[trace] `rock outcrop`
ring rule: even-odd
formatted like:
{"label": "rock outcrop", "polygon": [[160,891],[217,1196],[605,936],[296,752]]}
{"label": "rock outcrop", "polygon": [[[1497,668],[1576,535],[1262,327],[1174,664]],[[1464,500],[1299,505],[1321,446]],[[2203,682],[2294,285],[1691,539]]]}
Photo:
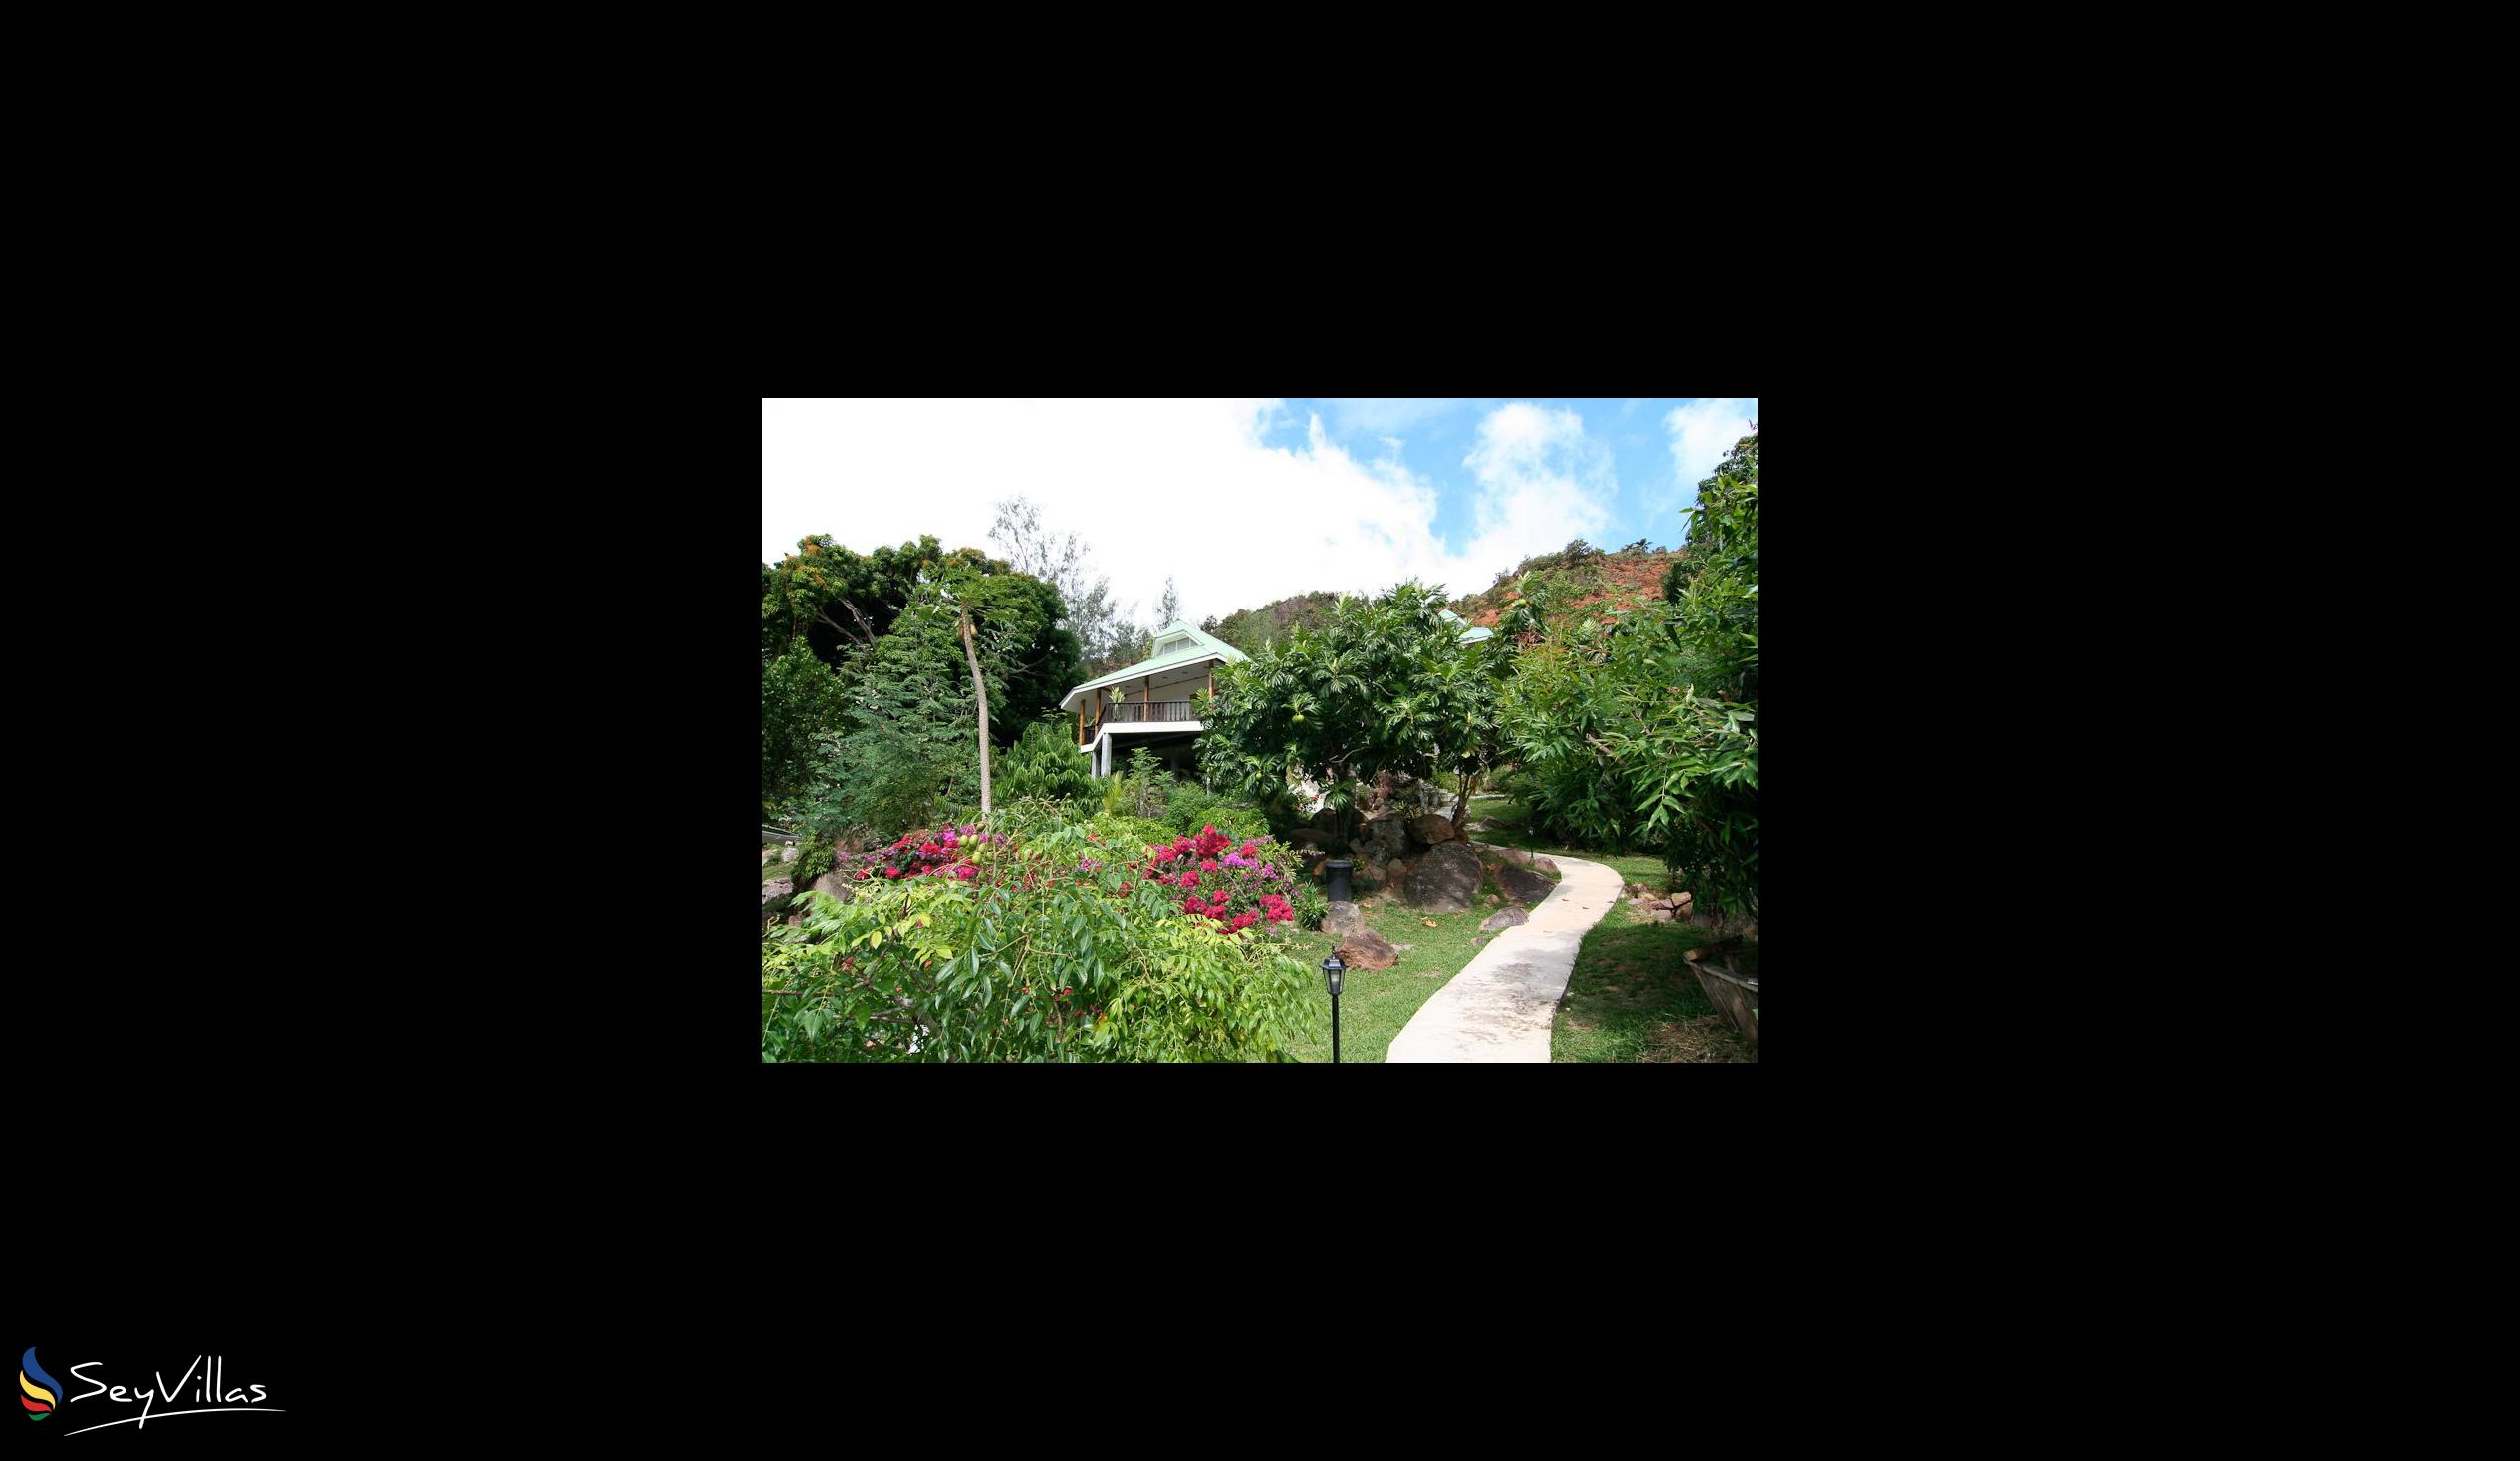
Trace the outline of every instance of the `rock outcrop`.
{"label": "rock outcrop", "polygon": [[1537,872],[1508,863],[1497,870],[1497,882],[1507,897],[1522,903],[1535,903],[1546,897],[1557,885]]}
{"label": "rock outcrop", "polygon": [[1369,927],[1361,926],[1340,943],[1336,951],[1343,963],[1353,968],[1378,969],[1388,968],[1395,962],[1397,951],[1388,941]]}
{"label": "rock outcrop", "polygon": [[1481,924],[1481,931],[1496,932],[1508,927],[1522,924],[1528,921],[1528,915],[1522,908],[1509,906],[1492,915]]}
{"label": "rock outcrop", "polygon": [[1482,879],[1481,864],[1466,846],[1459,842],[1447,842],[1435,845],[1413,867],[1405,880],[1410,901],[1432,912],[1456,912],[1466,910]]}

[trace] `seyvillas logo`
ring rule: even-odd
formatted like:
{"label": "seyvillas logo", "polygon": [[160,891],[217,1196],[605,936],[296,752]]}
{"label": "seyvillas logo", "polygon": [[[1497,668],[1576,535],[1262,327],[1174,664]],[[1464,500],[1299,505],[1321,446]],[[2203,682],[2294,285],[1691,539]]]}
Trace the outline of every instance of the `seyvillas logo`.
{"label": "seyvillas logo", "polygon": [[[127,1423],[144,1430],[148,1420],[214,1413],[286,1413],[284,1409],[263,1404],[270,1394],[264,1385],[231,1383],[223,1356],[197,1356],[171,1384],[160,1370],[152,1373],[152,1386],[114,1384],[89,1372],[101,1369],[106,1361],[87,1361],[67,1366],[72,1378],[88,1388],[63,1397],[61,1385],[37,1364],[34,1347],[29,1347],[21,1361],[22,1403],[32,1419],[42,1421],[61,1404],[75,1404],[101,1398],[119,1405],[139,1405],[139,1414],[113,1419],[99,1418],[93,1410],[78,1411],[70,1419],[94,1422],[63,1431],[66,1436]],[[185,1400],[194,1401],[193,1408],[163,1411],[155,1407]]]}
{"label": "seyvillas logo", "polygon": [[36,1362],[35,1349],[31,1346],[22,1358],[20,1381],[23,1392],[22,1403],[32,1420],[42,1421],[53,1411],[60,1385]]}

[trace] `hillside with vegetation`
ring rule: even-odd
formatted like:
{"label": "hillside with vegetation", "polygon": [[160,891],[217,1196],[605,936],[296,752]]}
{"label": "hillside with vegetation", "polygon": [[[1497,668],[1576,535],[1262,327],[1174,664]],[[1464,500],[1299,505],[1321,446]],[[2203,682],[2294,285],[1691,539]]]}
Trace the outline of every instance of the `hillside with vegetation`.
{"label": "hillside with vegetation", "polygon": [[[1543,628],[1563,614],[1577,621],[1591,615],[1626,611],[1664,601],[1663,585],[1685,554],[1640,540],[1617,551],[1606,551],[1579,539],[1556,551],[1526,558],[1510,570],[1498,574],[1488,588],[1449,601],[1448,607],[1472,625],[1496,628],[1517,606],[1527,607]],[[1327,590],[1297,595],[1257,609],[1241,609],[1205,620],[1199,627],[1249,655],[1286,642],[1295,631],[1318,631],[1325,627],[1341,595]]]}
{"label": "hillside with vegetation", "polygon": [[1256,654],[1289,638],[1296,630],[1317,630],[1327,623],[1331,610],[1341,597],[1336,591],[1317,591],[1296,595],[1261,608],[1241,610],[1202,621],[1201,629],[1248,654]]}
{"label": "hillside with vegetation", "polygon": [[1497,576],[1489,588],[1452,600],[1449,607],[1471,624],[1505,630],[1540,631],[1562,618],[1578,622],[1587,617],[1626,612],[1664,601],[1664,583],[1686,555],[1639,540],[1614,552],[1600,549],[1579,538],[1556,552],[1533,556]]}

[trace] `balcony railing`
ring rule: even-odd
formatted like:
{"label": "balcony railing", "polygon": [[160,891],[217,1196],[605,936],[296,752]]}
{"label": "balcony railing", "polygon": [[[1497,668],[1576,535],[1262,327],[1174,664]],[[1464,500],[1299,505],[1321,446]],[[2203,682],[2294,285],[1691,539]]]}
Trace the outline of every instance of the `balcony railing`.
{"label": "balcony railing", "polygon": [[1140,703],[1115,706],[1106,711],[1102,718],[1104,723],[1125,722],[1167,722],[1188,721],[1197,719],[1195,707],[1191,702],[1157,702],[1151,705]]}
{"label": "balcony railing", "polygon": [[1106,707],[1097,718],[1088,716],[1080,726],[1080,744],[1091,744],[1106,726],[1118,723],[1134,723],[1195,722],[1199,719],[1194,702],[1180,702],[1129,703]]}

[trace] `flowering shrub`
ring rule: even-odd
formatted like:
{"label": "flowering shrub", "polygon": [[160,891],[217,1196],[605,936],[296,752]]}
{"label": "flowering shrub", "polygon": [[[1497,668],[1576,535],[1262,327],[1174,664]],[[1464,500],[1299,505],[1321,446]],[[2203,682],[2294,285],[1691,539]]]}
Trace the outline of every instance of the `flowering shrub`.
{"label": "flowering shrub", "polygon": [[971,825],[945,825],[934,830],[908,833],[890,845],[840,860],[841,870],[853,870],[853,881],[889,880],[935,875],[970,881],[977,873],[973,854],[1008,842],[1007,835],[976,832]]}
{"label": "flowering shrub", "polygon": [[1236,844],[1209,824],[1196,837],[1181,836],[1168,845],[1149,845],[1143,878],[1177,898],[1177,910],[1187,916],[1209,919],[1232,932],[1261,923],[1286,923],[1294,921],[1293,880],[1273,862],[1274,841],[1264,836]]}
{"label": "flowering shrub", "polygon": [[[857,859],[847,901],[809,892],[798,904],[807,913],[802,928],[774,925],[764,941],[763,1059],[772,1061],[1127,1061],[1273,1059],[1292,1036],[1313,986],[1306,963],[1248,929],[1281,920],[1283,877],[1258,842],[1233,847],[1220,834],[1180,839],[1186,849],[1149,849],[1144,864],[1084,829],[1051,821],[1016,824],[1012,833],[978,833],[962,826],[917,833]],[[1177,886],[1185,871],[1207,880],[1198,918],[1180,917],[1189,892]],[[1175,852],[1158,868],[1156,851]]]}

